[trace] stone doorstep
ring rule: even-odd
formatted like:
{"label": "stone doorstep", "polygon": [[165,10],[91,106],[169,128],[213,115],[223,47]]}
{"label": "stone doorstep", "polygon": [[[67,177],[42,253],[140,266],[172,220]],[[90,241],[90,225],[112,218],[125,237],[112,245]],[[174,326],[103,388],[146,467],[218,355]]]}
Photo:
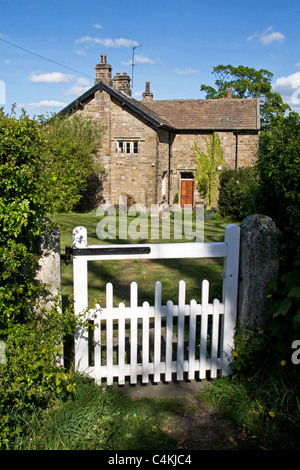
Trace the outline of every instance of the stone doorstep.
{"label": "stone doorstep", "polygon": [[206,387],[211,383],[207,380],[190,380],[177,381],[175,380],[171,382],[165,382],[163,381],[158,383],[150,382],[146,384],[139,382],[136,384],[125,383],[125,385],[116,384],[111,387],[117,392],[123,394],[131,398],[171,398],[192,396],[201,393],[204,387]]}

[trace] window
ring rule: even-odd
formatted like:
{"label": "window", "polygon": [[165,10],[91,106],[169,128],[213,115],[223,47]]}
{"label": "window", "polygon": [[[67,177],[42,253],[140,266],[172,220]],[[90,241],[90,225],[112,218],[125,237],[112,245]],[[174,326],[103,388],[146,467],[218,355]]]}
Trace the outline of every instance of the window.
{"label": "window", "polygon": [[117,140],[116,143],[116,152],[119,154],[138,154],[139,152],[139,141],[137,140]]}

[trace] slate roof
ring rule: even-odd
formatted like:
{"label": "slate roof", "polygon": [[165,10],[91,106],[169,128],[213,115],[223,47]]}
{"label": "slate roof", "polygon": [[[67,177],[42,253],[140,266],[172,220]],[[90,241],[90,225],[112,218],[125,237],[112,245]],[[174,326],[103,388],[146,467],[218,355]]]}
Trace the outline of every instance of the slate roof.
{"label": "slate roof", "polygon": [[92,99],[96,91],[106,92],[155,126],[184,131],[189,130],[259,130],[260,125],[259,116],[259,99],[240,99],[224,98],[212,100],[168,100],[138,101],[124,93],[116,90],[100,81],[86,92],[75,100],[57,114],[63,115],[74,112],[81,105],[83,105]]}
{"label": "slate roof", "polygon": [[220,99],[188,100],[172,100],[150,101],[145,103],[147,107],[156,113],[168,122],[173,127],[178,130],[227,130],[238,129],[248,130],[259,129],[260,125],[259,118],[259,101],[256,99],[244,99],[222,98]]}

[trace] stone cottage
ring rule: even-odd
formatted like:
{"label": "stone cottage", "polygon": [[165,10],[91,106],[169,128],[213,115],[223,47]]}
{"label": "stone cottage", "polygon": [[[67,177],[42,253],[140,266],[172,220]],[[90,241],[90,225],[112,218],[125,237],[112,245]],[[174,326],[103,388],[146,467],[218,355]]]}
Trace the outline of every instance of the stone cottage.
{"label": "stone cottage", "polygon": [[96,65],[95,85],[63,109],[60,114],[64,115],[70,113],[78,112],[95,119],[104,130],[101,149],[99,157],[106,171],[106,176],[103,186],[103,198],[106,203],[117,204],[120,196],[131,196],[136,203],[145,205],[150,204],[173,203],[175,196],[181,206],[188,204],[195,205],[199,196],[196,191],[193,176],[195,167],[194,142],[206,152],[205,137],[214,132],[218,132],[224,152],[225,165],[233,168],[252,165],[258,147],[260,120],[259,99],[232,99],[229,88],[227,97],[214,100],[199,99],[169,100],[155,100],[150,89],[150,83],[147,81],[141,102],[131,96],[130,77],[125,73],[112,76],[112,67],[107,61],[107,56],[102,54],[100,63]]}

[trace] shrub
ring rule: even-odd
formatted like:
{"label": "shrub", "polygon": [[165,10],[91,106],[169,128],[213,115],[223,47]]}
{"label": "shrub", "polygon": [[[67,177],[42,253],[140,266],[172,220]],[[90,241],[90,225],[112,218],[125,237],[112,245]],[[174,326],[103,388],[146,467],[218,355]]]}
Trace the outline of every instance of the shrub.
{"label": "shrub", "polygon": [[195,164],[196,169],[194,175],[196,187],[203,198],[207,200],[209,207],[216,202],[217,195],[219,172],[218,168],[224,163],[223,151],[218,133],[214,133],[205,138],[207,153],[205,153],[197,146],[196,141],[194,146]]}
{"label": "shrub", "polygon": [[256,212],[257,194],[259,184],[259,180],[255,168],[251,167],[242,167],[237,169],[223,169],[220,174],[219,194],[218,205],[219,210],[222,216],[229,216],[239,221],[242,220],[249,215]]}
{"label": "shrub", "polygon": [[54,307],[50,310],[41,312],[38,316],[37,312],[27,323],[12,323],[6,328],[5,343],[6,361],[0,365],[0,415],[5,416],[0,421],[0,449],[9,448],[15,437],[23,431],[22,425],[19,417],[26,413],[32,413],[47,406],[50,401],[56,397],[63,397],[75,388],[70,373],[59,363],[62,353],[62,346],[65,336],[74,332],[75,322],[73,313],[70,309],[62,315],[58,309]]}

